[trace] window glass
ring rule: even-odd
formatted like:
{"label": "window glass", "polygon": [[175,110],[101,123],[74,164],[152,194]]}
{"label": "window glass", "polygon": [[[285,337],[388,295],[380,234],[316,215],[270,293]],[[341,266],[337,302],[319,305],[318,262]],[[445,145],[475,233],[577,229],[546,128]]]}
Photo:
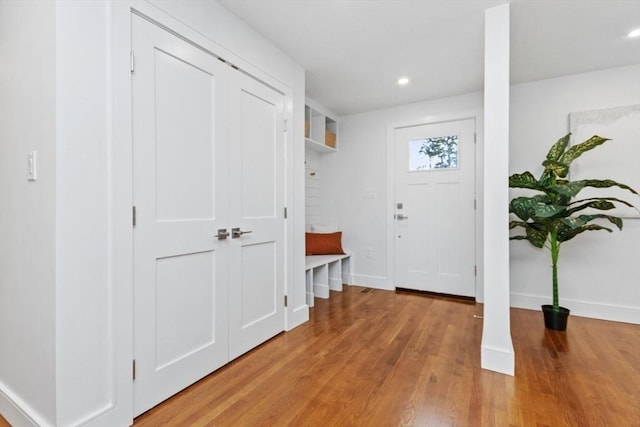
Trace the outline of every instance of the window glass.
{"label": "window glass", "polygon": [[437,169],[449,169],[458,167],[458,135],[452,135],[450,136],[442,136],[413,140],[409,141],[409,171],[419,171]]}

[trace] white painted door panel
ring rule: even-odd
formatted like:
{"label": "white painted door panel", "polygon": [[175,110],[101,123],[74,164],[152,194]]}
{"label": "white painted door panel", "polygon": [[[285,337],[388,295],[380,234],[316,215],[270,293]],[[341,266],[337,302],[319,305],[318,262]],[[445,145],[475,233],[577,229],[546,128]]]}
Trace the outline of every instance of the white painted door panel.
{"label": "white painted door panel", "polygon": [[277,334],[283,330],[284,320],[284,96],[242,72],[233,70],[230,76],[230,149],[231,155],[230,186],[231,192],[230,213],[234,227],[251,232],[232,239],[230,277],[230,357],[234,358]]}
{"label": "white painted door panel", "polygon": [[134,201],[137,217],[134,232],[134,355],[136,361],[136,378],[134,384],[134,413],[139,414],[228,362],[228,280],[229,246],[226,241],[215,238],[217,229],[228,227],[228,155],[226,142],[228,67],[214,57],[137,16],[133,16],[132,38],[136,69],[132,76],[134,185]]}
{"label": "white painted door panel", "polygon": [[[395,270],[397,287],[466,296],[475,296],[475,276],[474,272],[475,256],[475,213],[474,209],[475,165],[475,149],[474,145],[475,119],[413,126],[395,129],[394,135],[395,151],[396,202],[395,239]],[[452,135],[457,140],[455,153],[449,157],[441,151],[436,155],[430,147],[429,141]],[[424,146],[421,160],[416,162],[416,147]],[[409,151],[414,143],[414,154],[412,159]],[[441,168],[446,163],[456,167]]]}

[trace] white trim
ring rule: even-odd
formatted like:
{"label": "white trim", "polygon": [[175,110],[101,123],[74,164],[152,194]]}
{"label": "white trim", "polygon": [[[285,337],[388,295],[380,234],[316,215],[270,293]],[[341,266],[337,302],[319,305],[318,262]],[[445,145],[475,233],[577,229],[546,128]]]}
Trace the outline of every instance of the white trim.
{"label": "white trim", "polygon": [[110,417],[104,417],[103,422],[112,425],[119,421],[133,422],[133,386],[130,367],[134,358],[133,349],[133,231],[131,223],[131,213],[133,198],[132,154],[131,89],[130,57],[131,45],[131,14],[129,2],[115,2],[113,7],[112,62],[112,135],[111,190],[111,223],[112,243],[111,247],[113,290],[113,307],[117,315],[114,321],[113,340],[115,360],[115,413]]}
{"label": "white trim", "polygon": [[485,345],[481,345],[481,364],[483,369],[490,370],[504,374],[514,376],[515,374],[515,356],[513,350],[508,350]]}
{"label": "white trim", "polygon": [[[640,324],[640,307],[608,304],[603,304],[564,298],[561,305],[571,310],[571,315],[611,321]],[[545,296],[517,293],[510,293],[511,307],[540,311],[541,304],[550,304],[550,298]]]}
{"label": "white trim", "polygon": [[255,66],[238,54],[227,49],[213,40],[204,35],[197,30],[166,12],[158,6],[147,1],[143,0],[131,0],[130,6],[132,12],[146,19],[148,19],[205,50],[217,57],[221,58],[239,68],[244,72],[252,77],[265,83],[280,92],[285,94],[290,95],[291,89],[279,79]]}
{"label": "white trim", "polygon": [[377,276],[363,275],[352,274],[348,283],[357,286],[369,287],[371,288],[385,290],[394,290],[395,288],[391,281],[390,281],[388,277]]}
{"label": "white trim", "polygon": [[31,426],[36,427],[50,424],[26,402],[18,397],[10,390],[4,384],[0,383],[0,412],[7,421],[14,427],[24,427]]}
{"label": "white trim", "polygon": [[306,304],[295,308],[291,308],[287,313],[287,318],[286,331],[290,331],[300,325],[307,322],[309,318],[309,306]]}
{"label": "white trim", "polygon": [[515,356],[510,332],[509,299],[509,265],[508,214],[506,207],[508,203],[508,188],[506,182],[508,175],[509,156],[509,52],[510,5],[508,3],[485,10],[485,59],[484,63],[485,75],[484,111],[485,117],[484,130],[486,145],[484,152],[484,168],[483,197],[489,202],[483,205],[483,230],[485,237],[490,235],[492,240],[485,238],[483,255],[485,295],[481,350],[481,368],[514,375]]}

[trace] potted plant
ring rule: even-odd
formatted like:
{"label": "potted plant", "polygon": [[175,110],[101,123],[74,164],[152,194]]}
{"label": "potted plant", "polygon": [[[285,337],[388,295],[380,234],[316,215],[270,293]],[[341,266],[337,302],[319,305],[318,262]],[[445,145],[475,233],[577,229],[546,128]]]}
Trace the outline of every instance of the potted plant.
{"label": "potted plant", "polygon": [[514,174],[509,177],[509,187],[533,190],[537,193],[532,196],[519,196],[512,199],[509,205],[509,212],[514,214],[519,220],[510,221],[509,229],[523,229],[524,234],[511,236],[510,240],[528,240],[534,247],[541,248],[546,247],[550,252],[552,264],[552,279],[553,305],[542,305],[546,328],[565,331],[569,310],[559,305],[558,284],[558,261],[561,244],[586,231],[601,230],[612,232],[607,223],[611,223],[621,230],[623,223],[621,218],[597,212],[613,209],[618,204],[635,207],[626,201],[611,197],[591,197],[575,201],[575,197],[586,187],[602,188],[617,187],[639,194],[629,186],[607,179],[591,179],[572,181],[568,179],[571,163],[585,152],[605,143],[609,139],[598,136],[594,136],[581,143],[568,147],[571,133],[556,142],[551,148],[542,164],[545,168],[538,180],[529,171],[519,174]]}

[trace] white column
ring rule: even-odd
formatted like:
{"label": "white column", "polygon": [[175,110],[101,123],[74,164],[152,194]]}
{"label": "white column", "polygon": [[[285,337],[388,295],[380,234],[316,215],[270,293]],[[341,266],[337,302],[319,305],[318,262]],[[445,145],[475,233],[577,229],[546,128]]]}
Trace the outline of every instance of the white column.
{"label": "white column", "polygon": [[484,140],[484,310],[483,333],[481,347],[481,364],[482,368],[514,376],[514,352],[510,334],[509,289],[508,193],[509,135],[509,54],[510,8],[508,3],[485,10],[485,67],[484,100],[485,133]]}

